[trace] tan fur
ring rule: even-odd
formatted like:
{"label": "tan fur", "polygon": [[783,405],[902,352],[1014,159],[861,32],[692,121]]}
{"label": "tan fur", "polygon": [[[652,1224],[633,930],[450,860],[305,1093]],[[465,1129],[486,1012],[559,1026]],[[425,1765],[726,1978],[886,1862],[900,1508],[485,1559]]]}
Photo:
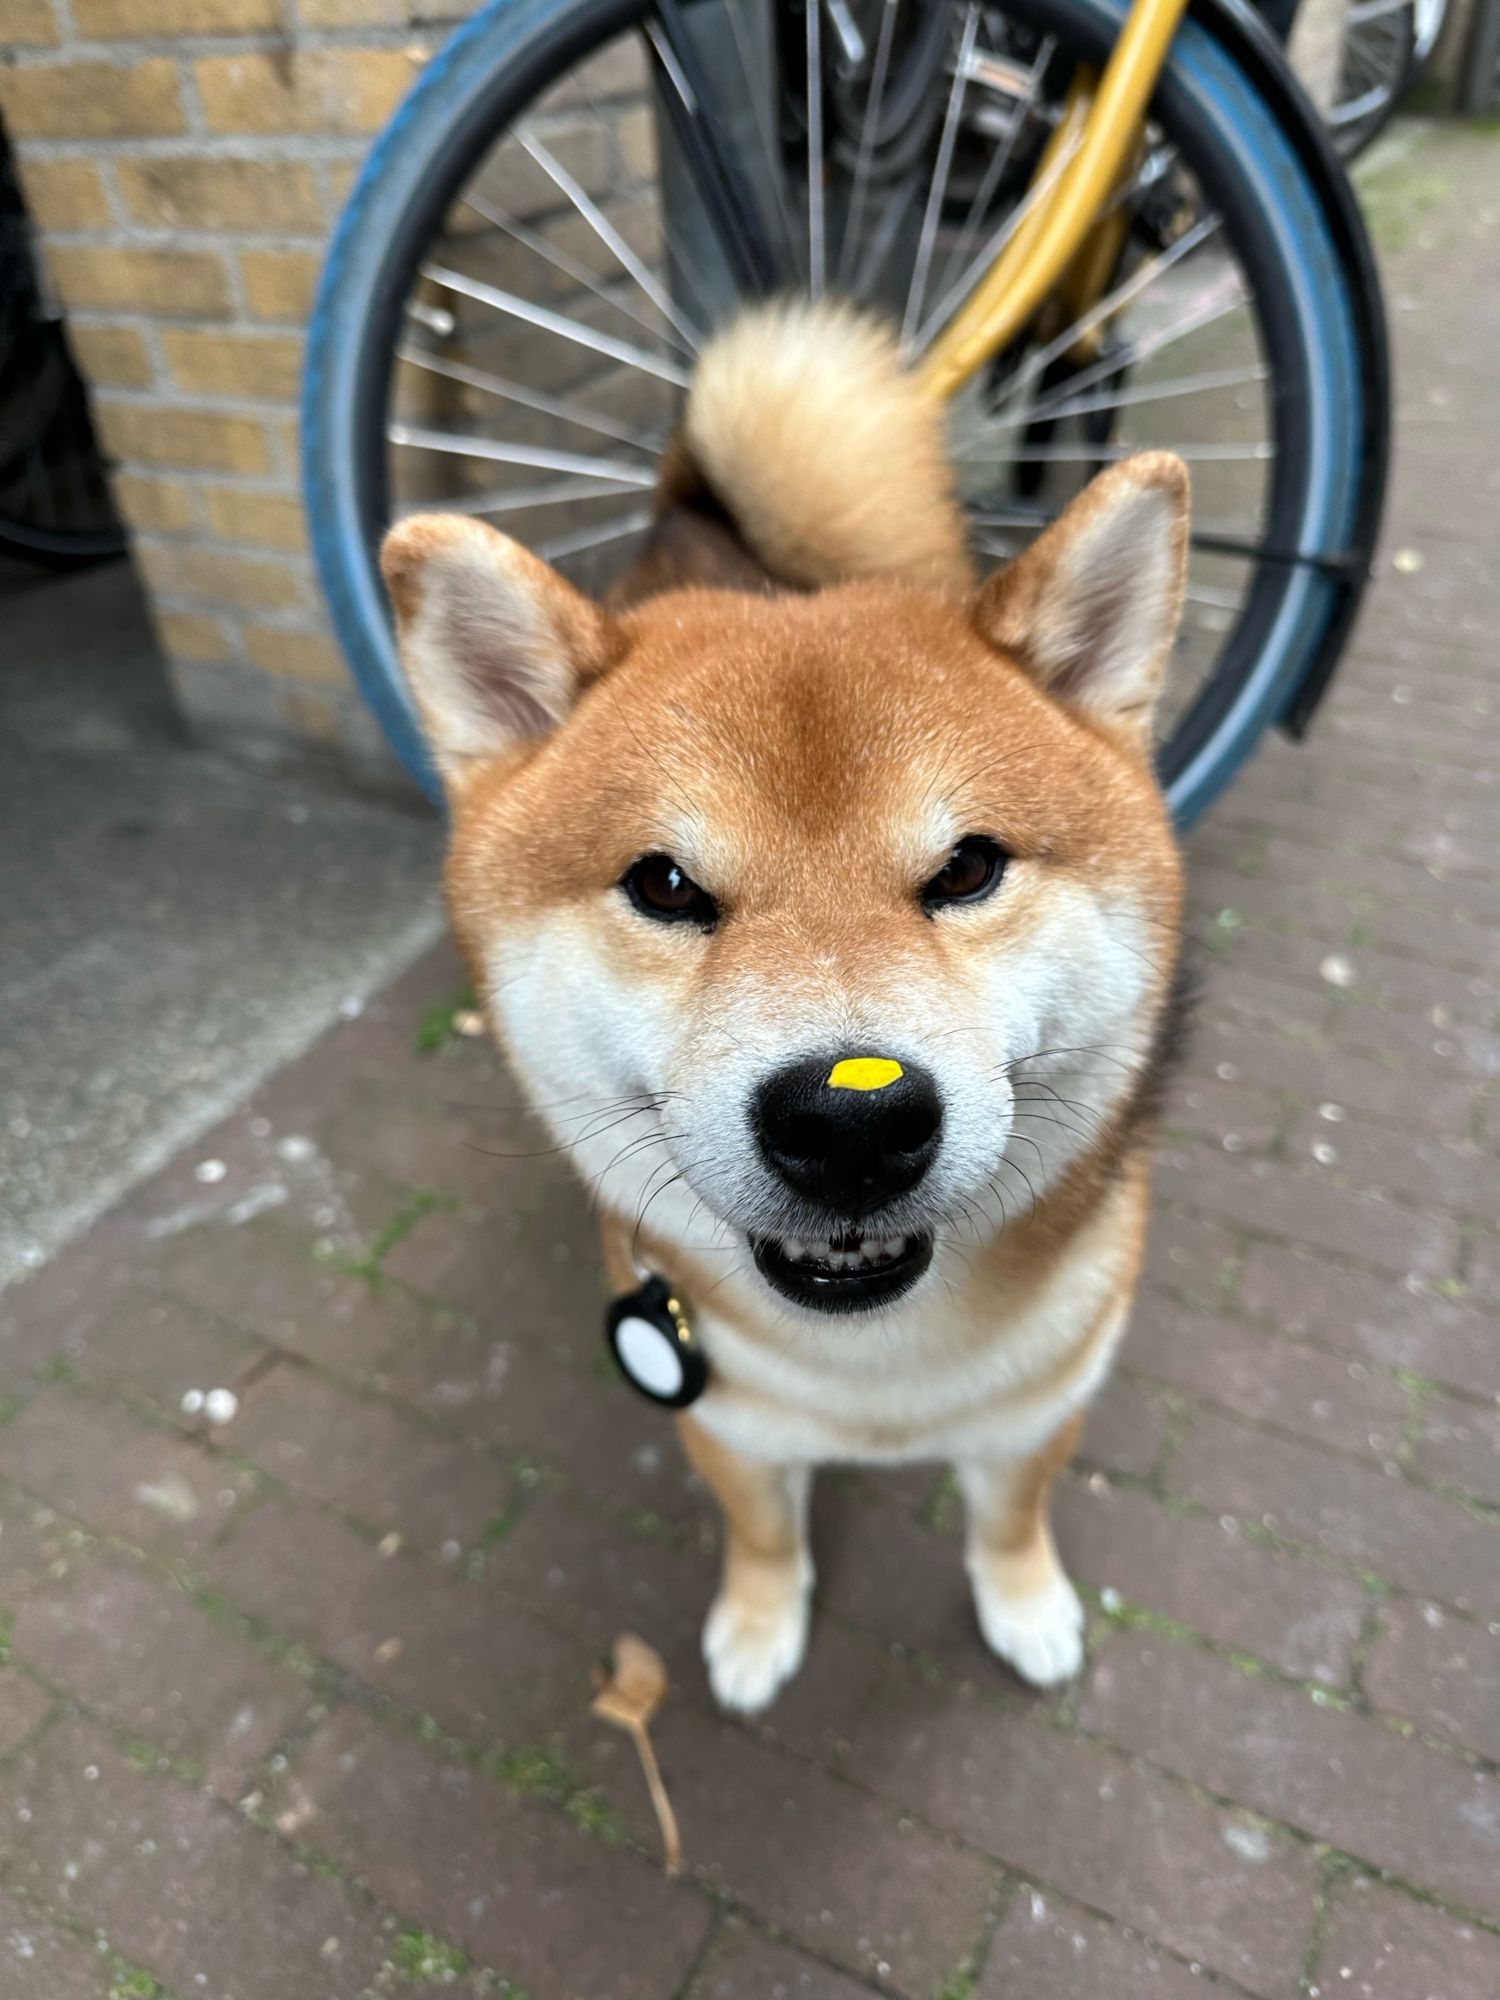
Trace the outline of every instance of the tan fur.
{"label": "tan fur", "polygon": [[[555,1122],[599,1204],[611,1281],[627,1289],[642,1265],[665,1272],[688,1305],[713,1373],[682,1439],[726,1511],[725,1575],[704,1636],[715,1688],[730,1706],[761,1707],[801,1659],[812,1571],[804,1524],[810,1468],[828,1460],[954,1462],[971,1504],[969,1563],[979,1621],[994,1649],[1039,1683],[1077,1667],[1082,1617],[1046,1528],[1046,1492],[1120,1340],[1145,1241],[1151,1144],[1133,1106],[1174,968],[1181,864],[1149,761],[1149,720],[1181,594],[1187,479],[1175,459],[1133,461],[1104,475],[1013,570],[973,592],[930,417],[883,340],[844,315],[778,309],[711,348],[662,503],[692,507],[700,478],[728,513],[654,577],[600,610],[507,541],[467,522],[403,523],[386,554],[407,668],[449,784],[453,824],[446,879],[451,918],[499,1035],[539,1103],[583,1106]],[[829,1046],[916,1051],[944,1084],[945,1137],[932,1179],[934,1270],[905,1300],[861,1320],[831,1321],[787,1307],[757,1273],[747,1249],[766,1173],[748,1136],[747,1093],[781,1061]],[[643,919],[617,886],[634,859],[669,852],[717,899],[721,919],[710,934]],[[995,839],[1011,859],[999,892],[963,913],[926,915],[918,891],[969,832]],[[826,585],[811,594],[665,586],[669,576],[713,574],[716,547],[734,574]],[[443,655],[454,632],[480,638],[467,661]],[[489,614],[473,618],[476,575],[497,593]]]}
{"label": "tan fur", "polygon": [[945,453],[942,406],[923,395],[899,367],[894,334],[867,316],[848,309],[778,301],[744,316],[706,347],[695,374],[683,428],[683,443],[737,521],[746,540],[772,574],[804,588],[873,575],[904,577],[935,585],[962,586],[972,580],[964,533]]}

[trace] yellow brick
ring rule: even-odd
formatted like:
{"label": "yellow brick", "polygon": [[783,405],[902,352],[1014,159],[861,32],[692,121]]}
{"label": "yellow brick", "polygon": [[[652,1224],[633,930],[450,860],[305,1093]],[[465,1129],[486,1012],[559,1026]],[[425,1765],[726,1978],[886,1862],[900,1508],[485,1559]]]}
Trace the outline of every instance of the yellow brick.
{"label": "yellow brick", "polygon": [[313,168],[300,163],[194,157],[164,157],[120,161],[116,169],[124,199],[134,220],[155,226],[321,234],[326,220]]}
{"label": "yellow brick", "polygon": [[321,268],[321,258],[310,251],[245,251],[241,253],[241,264],[250,310],[257,319],[301,324],[310,316]]}
{"label": "yellow brick", "polygon": [[51,0],[0,0],[0,48],[55,46],[59,40],[58,28]]}
{"label": "yellow brick", "polygon": [[299,18],[304,29],[333,29],[366,26],[401,27],[406,22],[406,0],[300,0]]}
{"label": "yellow brick", "polygon": [[212,662],[226,661],[233,657],[233,646],[228,632],[221,620],[205,615],[160,610],[155,613],[155,622],[164,650],[176,657]]}
{"label": "yellow brick", "polygon": [[75,360],[87,382],[109,386],[142,387],[149,385],[153,378],[153,364],[142,335],[132,328],[75,324],[69,327],[69,341]]}
{"label": "yellow brick", "polygon": [[199,599],[214,604],[259,612],[293,610],[305,604],[308,598],[305,566],[280,558],[256,558],[180,546],[139,545],[136,555],[150,587],[159,597]]}
{"label": "yellow brick", "polygon": [[307,546],[306,526],[301,502],[284,495],[249,492],[236,488],[208,487],[203,492],[207,521],[213,533],[228,541],[293,552],[303,551]]}
{"label": "yellow brick", "polygon": [[172,36],[231,34],[275,31],[281,27],[280,0],[73,0],[73,14],[80,36],[100,40]]}
{"label": "yellow brick", "polygon": [[176,65],[168,58],[151,58],[123,65],[84,61],[42,66],[0,67],[0,111],[13,138],[99,138],[173,135],[185,130]]}
{"label": "yellow brick", "polygon": [[96,403],[96,420],[108,450],[123,460],[148,466],[177,467],[248,474],[261,474],[269,469],[269,447],[264,425],[250,418],[101,400]]}
{"label": "yellow brick", "polygon": [[47,247],[47,264],[65,305],[75,310],[137,310],[148,314],[173,317],[218,317],[227,312],[230,300],[225,272],[217,256],[203,252],[56,244]]}
{"label": "yellow brick", "polygon": [[22,175],[29,211],[40,228],[52,231],[101,228],[112,220],[109,202],[98,167],[86,160],[58,158],[47,160],[28,159],[22,163]]}
{"label": "yellow brick", "polygon": [[270,626],[248,625],[243,633],[247,657],[267,672],[300,680],[342,686],[348,684],[349,674],[342,654],[336,644],[325,635]]}
{"label": "yellow brick", "polygon": [[410,50],[307,49],[284,56],[255,53],[199,59],[194,68],[208,130],[225,133],[369,134],[381,129],[418,73],[419,60]]}
{"label": "yellow brick", "polygon": [[296,336],[171,329],[162,332],[163,347],[172,378],[179,387],[193,393],[231,395],[254,399],[294,401],[298,392],[302,343]]}
{"label": "yellow brick", "polygon": [[196,525],[192,488],[180,481],[133,473],[117,473],[112,483],[115,500],[128,521],[140,532],[167,534],[191,532]]}

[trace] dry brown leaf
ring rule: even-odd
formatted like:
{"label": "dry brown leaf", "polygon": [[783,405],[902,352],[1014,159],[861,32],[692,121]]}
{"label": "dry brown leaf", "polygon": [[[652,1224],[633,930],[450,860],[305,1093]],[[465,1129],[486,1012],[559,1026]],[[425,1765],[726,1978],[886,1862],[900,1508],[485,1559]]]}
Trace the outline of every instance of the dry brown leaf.
{"label": "dry brown leaf", "polygon": [[614,1644],[611,1673],[596,1675],[597,1693],[591,1705],[592,1713],[629,1733],[637,1748],[662,1837],[665,1872],[670,1876],[679,1874],[681,1866],[681,1841],[676,1817],[662,1779],[648,1727],[669,1688],[669,1678],[663,1658],[637,1634],[621,1633]]}

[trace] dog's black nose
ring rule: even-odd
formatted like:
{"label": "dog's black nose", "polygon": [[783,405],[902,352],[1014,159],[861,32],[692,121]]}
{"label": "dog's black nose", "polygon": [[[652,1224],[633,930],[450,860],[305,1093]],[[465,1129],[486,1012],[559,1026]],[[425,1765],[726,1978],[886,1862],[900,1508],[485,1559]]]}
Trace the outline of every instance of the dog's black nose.
{"label": "dog's black nose", "polygon": [[875,1211],[917,1185],[938,1151],[943,1109],[934,1080],[923,1068],[880,1057],[813,1058],[777,1071],[757,1090],[752,1117],[760,1148],[769,1165],[791,1188],[842,1216],[856,1218]]}

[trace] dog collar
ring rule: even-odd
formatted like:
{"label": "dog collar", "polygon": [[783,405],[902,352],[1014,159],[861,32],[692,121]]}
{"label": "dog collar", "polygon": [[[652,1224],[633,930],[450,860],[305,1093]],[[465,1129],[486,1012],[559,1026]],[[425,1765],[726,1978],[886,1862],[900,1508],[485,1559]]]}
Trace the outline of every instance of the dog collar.
{"label": "dog collar", "polygon": [[606,1341],[616,1364],[628,1383],[642,1396],[664,1408],[682,1409],[699,1399],[708,1383],[708,1363],[697,1346],[681,1302],[663,1278],[653,1274],[635,1291],[613,1300],[606,1313]]}

